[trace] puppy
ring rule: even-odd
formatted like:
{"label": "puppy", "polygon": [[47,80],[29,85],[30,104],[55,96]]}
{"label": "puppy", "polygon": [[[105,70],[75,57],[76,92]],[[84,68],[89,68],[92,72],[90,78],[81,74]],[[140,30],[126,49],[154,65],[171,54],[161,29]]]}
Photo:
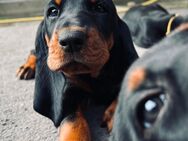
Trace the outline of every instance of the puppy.
{"label": "puppy", "polygon": [[53,122],[55,126],[60,128],[60,141],[91,141],[90,131],[84,112],[88,105],[87,104],[89,100],[98,105],[103,105],[106,107],[116,99],[118,95],[123,77],[129,67],[138,57],[133,45],[128,27],[118,16],[114,5],[111,0],[51,0],[45,10],[45,16],[38,29],[36,40],[36,47],[35,51],[36,61],[34,107],[34,109],[38,112],[46,117],[50,118]]}
{"label": "puppy", "polygon": [[172,31],[176,28],[183,23],[188,22],[188,16],[183,16],[169,13],[167,10],[160,5],[156,3],[152,3],[154,4],[146,5],[148,6],[138,5],[133,7],[129,10],[127,11],[123,17],[123,19],[127,24],[131,32],[132,38],[134,43],[138,46],[144,48],[149,48],[156,43],[162,39]]}
{"label": "puppy", "polygon": [[188,89],[188,62],[187,64],[188,56],[188,24],[185,24],[180,27],[171,35],[159,43],[146,55],[142,58],[136,61],[130,69],[127,74],[123,82],[120,94],[118,101],[118,105],[115,113],[113,129],[112,134],[111,141],[188,141],[188,130],[187,126],[188,122],[188,97],[187,93]]}

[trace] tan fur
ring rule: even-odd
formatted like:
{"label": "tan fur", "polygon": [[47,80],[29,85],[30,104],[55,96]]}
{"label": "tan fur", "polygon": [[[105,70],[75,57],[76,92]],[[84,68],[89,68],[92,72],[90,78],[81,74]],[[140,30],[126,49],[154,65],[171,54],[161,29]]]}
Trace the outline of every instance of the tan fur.
{"label": "tan fur", "polygon": [[59,141],[91,141],[90,133],[88,125],[86,121],[81,112],[77,112],[75,120],[74,118],[73,121],[64,121],[62,125],[60,126]]}
{"label": "tan fur", "polygon": [[35,72],[36,65],[36,61],[37,59],[35,55],[31,54],[28,56],[28,58],[25,64],[24,64],[18,69],[16,73],[17,77],[18,77],[22,79],[28,79],[29,77],[29,80],[31,76],[32,78]]}
{"label": "tan fur", "polygon": [[86,28],[81,27],[77,26],[67,26],[69,27],[65,27],[58,31],[59,34],[63,33],[61,32],[72,31],[78,31],[86,33],[84,32],[86,32]]}
{"label": "tan fur", "polygon": [[111,131],[113,127],[114,115],[117,104],[117,100],[114,100],[111,104],[106,110],[103,117],[103,122],[105,122],[107,126],[108,131],[110,132]]}
{"label": "tan fur", "polygon": [[58,5],[60,5],[62,1],[63,0],[55,0],[55,3]]}
{"label": "tan fur", "polygon": [[183,23],[185,24],[182,24],[175,30],[180,31],[188,30],[188,23]]}
{"label": "tan fur", "polygon": [[59,43],[58,39],[58,35],[57,32],[54,32],[52,36],[52,39],[49,41],[47,41],[49,49],[47,50],[49,50],[47,63],[50,69],[54,71],[58,71],[58,69],[60,69],[65,61],[65,54]]}
{"label": "tan fur", "polygon": [[144,69],[142,68],[138,68],[134,70],[132,70],[134,71],[130,73],[128,80],[128,89],[129,91],[133,91],[137,89],[144,80],[145,78],[146,73]]}

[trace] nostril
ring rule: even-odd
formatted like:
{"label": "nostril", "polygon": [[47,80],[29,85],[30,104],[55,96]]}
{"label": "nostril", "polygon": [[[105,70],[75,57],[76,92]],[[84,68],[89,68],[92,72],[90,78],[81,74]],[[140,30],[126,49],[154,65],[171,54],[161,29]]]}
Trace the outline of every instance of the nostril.
{"label": "nostril", "polygon": [[82,39],[78,39],[78,38],[74,40],[73,43],[74,45],[81,46],[85,43],[84,42]]}
{"label": "nostril", "polygon": [[82,32],[69,32],[67,33],[61,34],[59,38],[59,43],[64,50],[64,51],[69,52],[77,52],[81,50],[84,46],[86,39],[86,34]]}

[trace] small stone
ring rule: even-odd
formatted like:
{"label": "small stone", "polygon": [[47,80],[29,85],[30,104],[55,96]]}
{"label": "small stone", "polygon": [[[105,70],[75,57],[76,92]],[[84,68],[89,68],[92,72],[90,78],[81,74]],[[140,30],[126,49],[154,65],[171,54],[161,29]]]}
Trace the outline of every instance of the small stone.
{"label": "small stone", "polygon": [[1,124],[4,126],[5,126],[8,124],[6,123]]}

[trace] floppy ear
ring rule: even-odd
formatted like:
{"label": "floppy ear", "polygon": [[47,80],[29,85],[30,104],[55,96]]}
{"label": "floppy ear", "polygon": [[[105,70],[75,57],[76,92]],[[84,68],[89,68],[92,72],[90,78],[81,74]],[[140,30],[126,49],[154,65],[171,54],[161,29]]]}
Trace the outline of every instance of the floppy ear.
{"label": "floppy ear", "polygon": [[[114,44],[111,50],[110,51],[110,58],[107,63],[103,68],[102,72],[100,76],[104,79],[106,76],[106,80],[109,80],[109,75],[111,79],[112,78],[113,78],[113,81],[109,81],[104,83],[111,85],[109,86],[115,86],[111,88],[111,90],[114,89],[115,91],[115,95],[114,97],[114,92],[111,96],[109,91],[108,95],[109,96],[104,98],[106,99],[110,99],[112,101],[118,94],[121,84],[123,78],[126,72],[130,66],[138,57],[138,56],[134,47],[132,41],[129,30],[127,26],[122,20],[118,18],[117,24],[114,31]],[[104,84],[103,86],[102,84],[103,88],[100,89],[109,89],[109,87],[104,88]]]}
{"label": "floppy ear", "polygon": [[137,53],[134,47],[130,32],[128,27],[125,22],[124,22],[118,17],[117,31],[115,39],[115,47],[116,45],[120,49],[123,54],[122,63],[126,65],[127,67],[128,68],[138,57]]}
{"label": "floppy ear", "polygon": [[83,92],[79,89],[74,87],[69,83],[66,80],[63,74],[59,72],[54,72],[49,69],[47,65],[47,61],[48,51],[47,43],[45,39],[45,34],[46,34],[43,22],[42,22],[39,27],[38,29],[35,46],[36,46],[36,54],[37,58],[36,71],[35,82],[34,103],[34,109],[39,113],[51,119],[56,127],[58,127],[63,119],[69,114],[77,110],[78,104],[83,98],[84,92]]}
{"label": "floppy ear", "polygon": [[[47,58],[48,52],[46,42],[44,36],[45,32],[43,31],[45,30],[44,26],[44,22],[42,22],[39,27],[38,29],[35,43],[36,49],[37,62],[36,67],[35,85],[34,100],[34,109],[41,114],[53,120],[55,125],[57,125],[59,118],[61,110],[60,102],[61,104],[62,95],[58,94],[60,93],[64,90],[63,89],[65,81],[63,76],[59,73],[54,73],[50,71],[47,65]],[[57,87],[59,89],[53,89]],[[59,105],[55,104],[58,103],[59,103]],[[58,85],[62,84],[61,85],[61,86]]]}

